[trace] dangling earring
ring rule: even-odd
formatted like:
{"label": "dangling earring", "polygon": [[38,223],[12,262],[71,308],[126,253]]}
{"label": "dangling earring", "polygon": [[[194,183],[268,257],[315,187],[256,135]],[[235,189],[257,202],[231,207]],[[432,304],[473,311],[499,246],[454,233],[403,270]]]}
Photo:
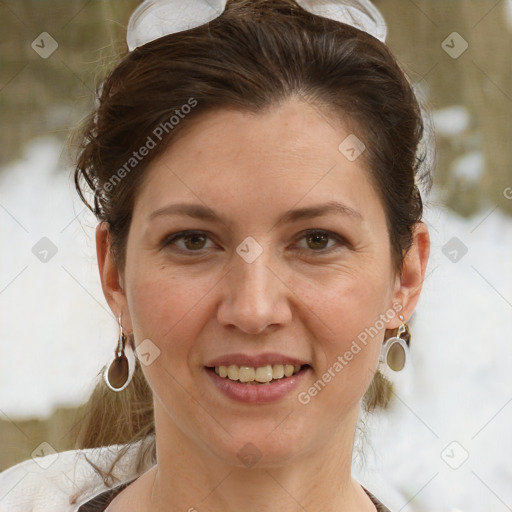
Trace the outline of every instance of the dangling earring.
{"label": "dangling earring", "polygon": [[[407,323],[402,323],[402,325],[398,328],[397,333],[394,337],[388,338],[383,345],[382,348],[379,363],[380,361],[381,369],[387,367],[396,372],[401,371],[405,366],[408,353],[408,346],[411,337]],[[403,321],[403,314],[398,317]]]}
{"label": "dangling earring", "polygon": [[132,379],[135,367],[135,355],[130,343],[126,344],[127,339],[122,327],[121,320],[121,316],[119,316],[118,321],[120,331],[119,335],[118,344],[113,358],[105,368],[104,375],[104,379],[106,384],[112,391],[119,392],[126,388]]}

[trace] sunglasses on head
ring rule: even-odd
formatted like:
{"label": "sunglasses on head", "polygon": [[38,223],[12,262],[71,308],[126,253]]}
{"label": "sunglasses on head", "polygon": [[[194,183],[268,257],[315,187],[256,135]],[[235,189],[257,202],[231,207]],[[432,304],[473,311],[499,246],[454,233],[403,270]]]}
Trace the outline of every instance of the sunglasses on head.
{"label": "sunglasses on head", "polygon": [[[127,30],[127,42],[130,52],[138,47],[165,36],[194,28],[212,21],[223,13],[228,0],[145,0],[133,13],[130,19]],[[350,25],[369,34],[385,43],[387,32],[387,25],[379,10],[368,0],[295,0],[296,4],[312,14]]]}

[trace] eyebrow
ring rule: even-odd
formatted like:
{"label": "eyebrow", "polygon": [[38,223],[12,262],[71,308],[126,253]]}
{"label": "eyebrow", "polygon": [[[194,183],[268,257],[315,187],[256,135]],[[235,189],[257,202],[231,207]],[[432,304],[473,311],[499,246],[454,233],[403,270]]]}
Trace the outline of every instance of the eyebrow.
{"label": "eyebrow", "polygon": [[[289,210],[282,215],[278,220],[275,225],[276,226],[301,220],[306,219],[324,216],[330,214],[336,214],[346,216],[360,221],[364,219],[361,213],[353,208],[343,203],[336,201],[331,201],[323,204]],[[180,216],[186,216],[207,221],[218,222],[229,225],[228,221],[208,207],[199,204],[181,203],[169,205],[153,211],[149,216],[150,221],[157,217],[177,215]]]}
{"label": "eyebrow", "polygon": [[277,221],[276,225],[280,225],[284,223],[289,223],[304,219],[319,217],[331,214],[336,214],[350,217],[357,220],[363,220],[363,217],[361,213],[353,208],[343,203],[336,201],[330,201],[328,203],[295,209],[289,210]]}

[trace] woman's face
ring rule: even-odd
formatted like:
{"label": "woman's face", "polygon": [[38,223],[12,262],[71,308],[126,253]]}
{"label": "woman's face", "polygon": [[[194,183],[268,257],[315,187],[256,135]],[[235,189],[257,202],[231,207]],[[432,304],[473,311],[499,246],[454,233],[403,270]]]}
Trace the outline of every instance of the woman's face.
{"label": "woman's face", "polygon": [[[321,451],[352,438],[360,402],[375,372],[385,330],[399,326],[398,311],[409,317],[415,302],[405,291],[393,267],[385,214],[361,157],[351,150],[355,134],[302,101],[289,101],[278,108],[258,116],[231,110],[213,112],[196,119],[151,166],[136,199],[128,240],[121,293],[114,294],[127,333],[133,330],[144,372],[154,394],[157,431],[179,437],[209,455],[237,465],[262,457],[260,463],[271,465]],[[302,365],[296,376],[280,378],[287,365]],[[234,381],[229,378],[252,381],[274,379],[269,384]],[[221,367],[230,367],[226,378]]]}

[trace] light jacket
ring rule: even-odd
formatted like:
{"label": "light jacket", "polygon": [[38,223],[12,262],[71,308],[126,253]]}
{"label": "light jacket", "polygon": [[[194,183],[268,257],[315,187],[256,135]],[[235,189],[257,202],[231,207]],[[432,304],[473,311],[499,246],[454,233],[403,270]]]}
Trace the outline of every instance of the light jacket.
{"label": "light jacket", "polygon": [[38,456],[16,465],[0,473],[0,512],[76,512],[81,505],[106,490],[134,479],[151,467],[148,463],[137,473],[136,468],[136,458],[141,447],[139,442],[129,447],[111,473],[116,479],[114,485],[108,485],[90,462],[107,473],[116,457],[126,445],[118,445],[93,449],[75,450]]}

